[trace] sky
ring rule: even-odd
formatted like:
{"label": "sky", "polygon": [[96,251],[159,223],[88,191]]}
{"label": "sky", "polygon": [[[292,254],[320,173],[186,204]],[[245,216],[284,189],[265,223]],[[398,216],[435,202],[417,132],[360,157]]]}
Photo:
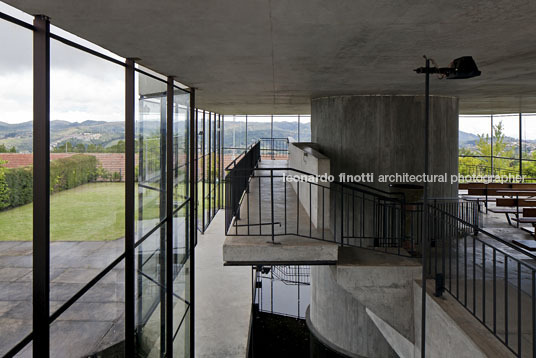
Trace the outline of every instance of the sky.
{"label": "sky", "polygon": [[[63,120],[73,122],[80,122],[85,120],[124,121],[124,68],[51,39],[51,120]],[[19,123],[32,120],[32,35],[31,31],[3,20],[0,20],[0,44],[2,51],[0,58],[0,121],[10,123]],[[114,54],[53,26],[50,31],[118,59],[123,60]],[[31,23],[32,17],[0,2],[0,11]]]}
{"label": "sky", "polygon": [[[459,130],[462,131],[475,134],[491,134],[491,116],[477,115],[463,115],[459,117]],[[499,114],[493,116],[493,122],[494,126],[502,122],[504,134],[509,137],[515,138],[519,138],[519,114]],[[536,114],[530,113],[522,114],[522,139],[536,139]]]}

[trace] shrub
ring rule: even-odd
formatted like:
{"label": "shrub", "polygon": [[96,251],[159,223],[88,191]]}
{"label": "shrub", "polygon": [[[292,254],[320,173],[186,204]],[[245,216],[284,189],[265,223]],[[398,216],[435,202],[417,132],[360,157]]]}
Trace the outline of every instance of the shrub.
{"label": "shrub", "polygon": [[19,167],[21,168],[6,169],[5,175],[6,181],[9,191],[8,207],[12,208],[30,203],[33,199],[33,172],[31,167]]}
{"label": "shrub", "polygon": [[121,181],[121,174],[118,172],[113,172],[112,177],[112,181]]}
{"label": "shrub", "polygon": [[51,193],[53,193],[73,188],[80,185],[93,181],[98,177],[97,164],[97,160],[95,156],[80,154],[69,157],[55,160],[50,163],[50,179]]}
{"label": "shrub", "polygon": [[5,169],[3,165],[5,163],[4,161],[0,161],[0,210],[1,210],[9,206],[9,189],[5,176]]}
{"label": "shrub", "polygon": [[101,167],[103,166],[99,166],[98,168],[97,166],[97,178],[98,178],[102,181],[110,181],[111,179],[111,173],[107,170],[103,168]]}
{"label": "shrub", "polygon": [[[88,155],[79,154],[68,157],[55,160],[50,163],[50,187],[51,193],[54,193],[65,190],[94,181],[98,177],[97,162],[96,157]],[[10,169],[5,168],[0,164],[0,210],[10,208],[16,207],[33,202],[33,172],[32,167],[22,167]]]}

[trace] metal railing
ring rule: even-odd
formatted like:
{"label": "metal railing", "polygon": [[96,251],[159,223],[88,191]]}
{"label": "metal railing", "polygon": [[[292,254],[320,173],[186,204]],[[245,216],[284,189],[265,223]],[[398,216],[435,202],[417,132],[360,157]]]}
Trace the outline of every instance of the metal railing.
{"label": "metal railing", "polygon": [[[305,319],[305,308],[310,304],[310,266],[256,266],[253,271],[253,279],[252,286],[253,292],[252,301],[254,310],[267,313],[299,319]],[[285,286],[294,286],[292,290],[281,289]],[[280,281],[283,285],[277,284]]]}
{"label": "metal railing", "polygon": [[308,285],[310,284],[310,266],[305,265],[301,266],[293,265],[283,265],[281,266],[273,266],[271,267],[274,278],[278,279],[282,282],[288,285],[295,285],[299,284]]}
{"label": "metal railing", "polygon": [[258,164],[260,157],[260,142],[257,142],[241,155],[230,163],[225,169],[227,173],[225,177],[225,227],[227,232],[232,221],[239,213],[241,199],[249,184],[250,178]]}
{"label": "metal railing", "polygon": [[[436,278],[436,287],[444,289],[493,334],[516,356],[534,356],[536,335],[536,256],[522,250],[511,243],[481,228],[480,202],[451,198],[430,199],[427,208],[428,226],[426,251],[422,248],[424,208],[422,203],[407,203],[404,194],[387,192],[363,185],[351,185],[334,182],[322,182],[300,170],[285,168],[260,168],[250,165],[243,172],[235,171],[235,182],[241,183],[242,192],[235,191],[233,200],[236,216],[232,217],[226,227],[226,235],[253,236],[269,236],[275,243],[278,236],[293,235],[314,239],[336,242],[343,246],[360,247],[402,255],[418,257],[425,251],[427,257],[425,271],[428,277]],[[306,175],[296,182],[288,182],[295,175]],[[273,272],[274,276],[285,276],[290,272]],[[238,182],[236,177],[244,178]]]}
{"label": "metal railing", "polygon": [[288,150],[289,138],[260,138],[261,148],[261,156],[265,158],[270,158],[271,160],[280,159],[288,159]]}
{"label": "metal railing", "polygon": [[536,338],[536,260],[536,256],[522,250],[511,243],[481,228],[469,220],[463,209],[453,210],[449,203],[435,201],[429,204],[429,228],[430,246],[427,272],[429,276],[443,281],[445,290],[461,304],[511,351],[518,357],[535,356],[534,345]]}
{"label": "metal railing", "polygon": [[[536,179],[532,173],[523,168],[520,173],[519,167],[505,168],[496,167],[492,167],[488,164],[466,164],[459,162],[459,174],[463,176],[482,176],[491,177],[490,179],[495,176],[509,176],[516,177],[519,175],[525,175],[523,182],[536,182]],[[511,182],[517,182],[514,178]],[[510,160],[514,162],[514,158]]]}
{"label": "metal railing", "polygon": [[[401,255],[411,256],[420,243],[414,241],[420,229],[418,225],[406,220],[406,215],[411,215],[411,205],[406,205],[403,193],[392,193],[361,185],[351,185],[334,182],[329,183],[317,180],[308,173],[293,168],[255,168],[247,164],[245,170],[236,169],[232,177],[226,178],[227,209],[229,213],[226,229],[227,236],[267,236],[275,243],[278,236],[293,235],[313,239],[335,242],[343,246],[371,248]],[[289,179],[298,175],[305,179],[289,183]]]}

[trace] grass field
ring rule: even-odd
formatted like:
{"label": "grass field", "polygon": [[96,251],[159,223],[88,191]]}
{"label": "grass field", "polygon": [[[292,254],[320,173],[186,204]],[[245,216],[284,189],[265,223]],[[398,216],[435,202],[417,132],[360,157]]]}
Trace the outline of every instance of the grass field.
{"label": "grass field", "polygon": [[[114,240],[124,236],[124,192],[125,188],[124,183],[91,183],[51,195],[51,213],[50,222],[51,226],[50,233],[52,241],[97,241]],[[33,204],[28,204],[15,208],[0,212],[0,241],[32,241]],[[149,220],[159,218],[159,199],[156,191],[150,190],[144,190],[143,217]],[[136,209],[136,220],[138,216],[138,210]],[[136,207],[138,197],[136,194]],[[134,192],[138,192],[137,186]]]}
{"label": "grass field", "polygon": [[[51,196],[50,236],[52,241],[89,241],[112,240],[124,236],[124,183],[93,183],[80,186],[70,190],[60,192]],[[28,204],[23,206],[0,212],[0,241],[32,241],[32,219],[33,204]]]}

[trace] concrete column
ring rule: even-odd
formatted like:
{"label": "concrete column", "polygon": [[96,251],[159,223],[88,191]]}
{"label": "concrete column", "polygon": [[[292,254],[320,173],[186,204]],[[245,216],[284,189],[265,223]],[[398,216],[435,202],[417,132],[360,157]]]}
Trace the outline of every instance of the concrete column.
{"label": "concrete column", "polygon": [[[331,161],[331,174],[336,175],[343,173],[350,174],[375,173],[376,188],[387,189],[388,184],[378,183],[377,176],[381,174],[393,174],[397,173],[422,174],[424,170],[424,112],[425,96],[383,95],[361,95],[357,96],[337,96],[312,99],[311,118],[312,142],[319,144],[321,150]],[[450,185],[450,174],[458,174],[458,98],[431,96],[429,169],[430,174],[447,174],[448,183],[434,183],[429,186],[430,197],[455,197],[457,193],[457,185]]]}

